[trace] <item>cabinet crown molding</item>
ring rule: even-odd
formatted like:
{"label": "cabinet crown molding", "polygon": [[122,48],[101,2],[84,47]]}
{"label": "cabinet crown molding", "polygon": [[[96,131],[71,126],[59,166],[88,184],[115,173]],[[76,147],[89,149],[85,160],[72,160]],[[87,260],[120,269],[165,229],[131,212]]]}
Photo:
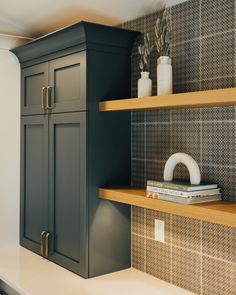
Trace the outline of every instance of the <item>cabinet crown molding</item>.
{"label": "cabinet crown molding", "polygon": [[[116,51],[114,52],[120,51],[120,53],[127,54],[129,53],[135,39],[139,33],[134,31],[130,31],[118,28],[81,21],[71,26],[63,28],[59,30],[36,39],[22,46],[17,47],[11,50],[18,58],[21,64],[28,63],[35,59],[39,60],[41,58],[40,62],[52,59],[54,58],[53,54],[56,52],[61,52],[61,55],[65,55],[71,53],[71,49],[73,48],[75,53],[76,52],[87,49],[105,50]],[[70,50],[70,52],[66,51]]]}

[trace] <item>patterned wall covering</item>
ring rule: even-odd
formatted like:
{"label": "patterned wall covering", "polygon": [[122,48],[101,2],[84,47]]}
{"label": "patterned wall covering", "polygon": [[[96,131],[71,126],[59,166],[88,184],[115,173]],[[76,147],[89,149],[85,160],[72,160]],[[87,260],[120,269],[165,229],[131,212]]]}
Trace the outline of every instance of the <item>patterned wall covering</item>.
{"label": "patterned wall covering", "polygon": [[[162,279],[198,294],[209,295],[236,295],[236,229],[144,209],[132,207],[132,262],[134,267]],[[218,107],[216,108],[205,108],[177,110],[136,112],[132,114],[132,180],[134,185],[144,187],[147,179],[162,179],[163,169],[165,162],[172,153],[179,152],[186,152],[193,156],[199,163],[204,180],[217,182],[222,189],[224,200],[236,201],[236,152],[235,148],[236,136],[236,107]],[[174,77],[174,92],[184,92],[231,87],[236,86],[235,68],[236,64],[235,46],[236,26],[236,8],[235,0],[191,0],[184,3],[171,7],[171,14],[173,33],[172,53]],[[154,39],[154,32],[153,28],[159,12],[122,24],[123,28],[149,33]],[[139,76],[137,46],[139,39],[133,49],[132,60],[132,96],[137,97],[137,80]],[[164,244],[154,241],[154,218],[165,220],[165,230],[166,240]],[[151,60],[151,77],[153,81],[153,95],[156,95],[156,62],[157,56],[154,51]],[[175,172],[175,177],[189,177],[186,169],[180,165]]]}

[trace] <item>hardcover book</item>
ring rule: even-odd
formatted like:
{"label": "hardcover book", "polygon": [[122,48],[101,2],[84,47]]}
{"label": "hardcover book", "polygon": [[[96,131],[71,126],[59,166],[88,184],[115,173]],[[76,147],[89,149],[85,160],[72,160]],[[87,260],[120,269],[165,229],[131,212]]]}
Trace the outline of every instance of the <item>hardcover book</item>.
{"label": "hardcover book", "polygon": [[147,197],[161,200],[184,204],[195,204],[209,202],[216,201],[220,201],[221,199],[221,194],[212,195],[208,196],[200,196],[188,198],[181,197],[170,195],[158,193],[147,191]]}
{"label": "hardcover book", "polygon": [[202,182],[201,184],[197,185],[191,185],[190,182],[185,181],[181,180],[177,180],[172,182],[166,182],[162,181],[148,180],[147,183],[148,186],[152,186],[162,188],[177,190],[185,192],[190,192],[204,190],[212,189],[216,189],[218,186],[217,184],[209,183]]}
{"label": "hardcover book", "polygon": [[159,193],[171,195],[182,197],[189,198],[193,196],[202,196],[215,195],[220,193],[220,188],[214,189],[201,190],[199,191],[188,192],[177,190],[170,189],[154,186],[147,185],[147,191]]}

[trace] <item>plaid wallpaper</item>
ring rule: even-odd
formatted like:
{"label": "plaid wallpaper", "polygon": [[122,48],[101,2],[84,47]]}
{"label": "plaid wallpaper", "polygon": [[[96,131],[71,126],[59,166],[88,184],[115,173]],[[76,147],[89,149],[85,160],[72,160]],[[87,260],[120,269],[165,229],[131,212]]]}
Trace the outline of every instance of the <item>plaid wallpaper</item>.
{"label": "plaid wallpaper", "polygon": [[[132,262],[134,267],[162,279],[198,294],[209,295],[236,295],[236,233],[235,229],[144,209],[132,207]],[[132,181],[135,186],[144,187],[147,179],[162,179],[165,161],[175,152],[185,152],[191,155],[199,163],[203,179],[207,181],[217,182],[221,188],[224,200],[236,202],[236,152],[235,148],[236,136],[236,107],[218,107],[212,108],[132,112]],[[190,0],[170,8],[173,34],[171,53],[173,65],[174,93],[221,88],[236,87],[235,69],[236,65],[235,45],[236,29],[236,5],[235,0]],[[122,24],[121,27],[142,32],[149,32],[154,39],[154,26],[158,11],[150,15]],[[137,51],[137,46],[143,36],[140,36],[133,49],[132,58],[132,96],[137,98],[137,81],[140,76],[138,64],[139,59]],[[166,240],[164,244],[154,241],[154,218],[165,220],[165,230]],[[151,57],[151,66],[150,75],[153,82],[153,95],[156,95],[156,65],[157,55],[154,51]],[[188,178],[188,173],[183,165],[178,165],[174,177]]]}

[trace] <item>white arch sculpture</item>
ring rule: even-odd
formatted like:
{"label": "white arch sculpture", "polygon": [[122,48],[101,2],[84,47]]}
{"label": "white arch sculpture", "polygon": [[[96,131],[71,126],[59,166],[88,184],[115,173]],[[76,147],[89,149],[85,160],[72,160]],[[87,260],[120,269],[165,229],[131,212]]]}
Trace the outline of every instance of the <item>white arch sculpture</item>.
{"label": "white arch sculpture", "polygon": [[201,181],[201,176],[199,167],[196,161],[189,155],[185,153],[175,153],[168,159],[165,165],[164,172],[164,181],[172,181],[173,179],[174,170],[177,164],[181,163],[185,165],[187,168],[189,172],[190,176],[190,183],[193,185],[199,185]]}

